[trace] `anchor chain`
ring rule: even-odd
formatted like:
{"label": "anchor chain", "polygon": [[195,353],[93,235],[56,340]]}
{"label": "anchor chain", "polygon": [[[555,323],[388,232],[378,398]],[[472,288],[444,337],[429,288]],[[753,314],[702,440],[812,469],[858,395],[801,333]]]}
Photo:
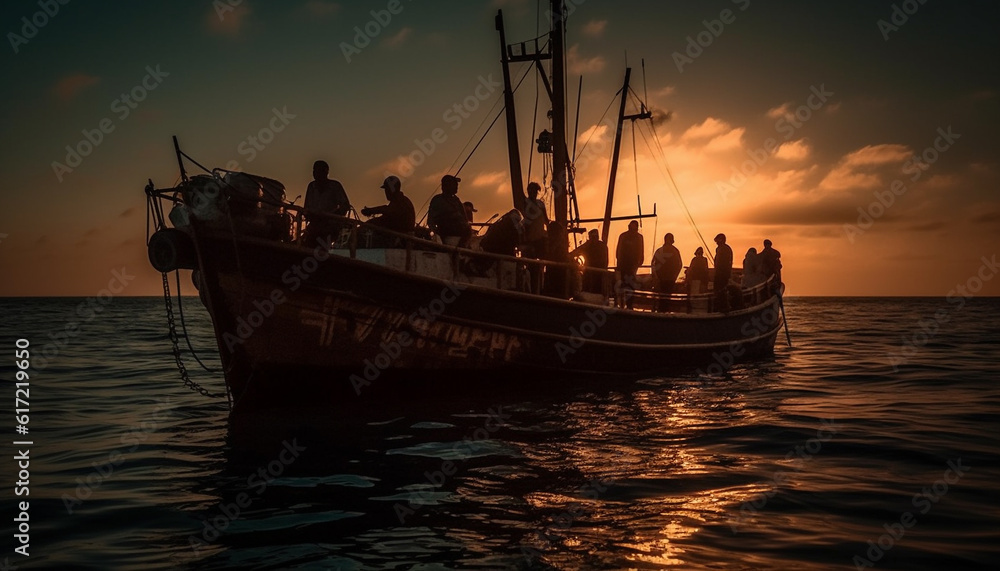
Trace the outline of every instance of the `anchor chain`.
{"label": "anchor chain", "polygon": [[185,385],[190,389],[198,392],[204,396],[212,398],[227,398],[225,394],[214,393],[209,391],[191,379],[181,357],[181,353],[172,306],[171,295],[169,289],[169,279],[167,273],[162,273],[163,278],[164,296],[168,328],[168,335],[172,345],[172,350],[181,379]]}

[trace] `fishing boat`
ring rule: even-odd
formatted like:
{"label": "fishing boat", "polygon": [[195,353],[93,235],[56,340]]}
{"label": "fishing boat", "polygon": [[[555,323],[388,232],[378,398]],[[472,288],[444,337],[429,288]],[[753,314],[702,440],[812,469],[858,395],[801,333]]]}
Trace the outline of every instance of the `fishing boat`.
{"label": "fishing boat", "polygon": [[[472,242],[452,246],[427,233],[396,233],[362,221],[356,215],[336,216],[310,212],[286,200],[283,185],[274,179],[239,172],[204,168],[173,140],[182,181],[174,188],[157,189],[151,180],[146,188],[152,231],[147,238],[150,263],[162,273],[174,356],[187,384],[209,394],[188,377],[178,343],[187,333],[177,331],[171,300],[169,274],[187,268],[212,321],[230,403],[235,411],[348,399],[389,386],[418,386],[432,392],[452,380],[465,386],[514,379],[551,382],[580,377],[647,376],[688,367],[720,372],[735,363],[770,356],[784,321],[780,294],[782,286],[774,276],[752,288],[721,292],[656,292],[624,286],[614,271],[599,270],[599,290],[581,291],[581,266],[575,261],[555,261],[485,252]],[[563,0],[551,0],[551,29],[545,38],[508,45],[501,11],[496,18],[502,57],[510,181],[514,209],[526,209],[511,71],[512,64],[526,63],[540,74],[552,104],[551,123],[537,142],[551,162],[552,219],[569,232],[549,237],[568,252],[570,235],[600,222],[606,244],[612,217],[611,207],[623,123],[652,117],[644,103],[636,115],[625,114],[631,71],[625,73],[606,209],[603,218],[582,219],[575,198],[574,161],[567,144]],[[317,239],[306,227],[319,219],[333,231]],[[188,163],[202,168],[206,174],[188,176]]]}

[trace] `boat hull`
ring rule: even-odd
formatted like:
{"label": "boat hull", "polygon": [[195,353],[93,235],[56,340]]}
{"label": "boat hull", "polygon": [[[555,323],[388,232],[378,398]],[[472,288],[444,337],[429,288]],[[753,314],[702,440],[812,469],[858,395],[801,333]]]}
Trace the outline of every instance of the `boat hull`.
{"label": "boat hull", "polygon": [[342,255],[261,239],[205,230],[196,237],[202,298],[212,317],[229,388],[234,398],[235,408],[262,408],[345,399],[402,389],[426,390],[450,381],[465,386],[494,379],[539,381],[583,375],[639,377],[687,367],[714,374],[737,362],[770,355],[782,320],[776,296],[756,306],[726,314],[651,313],[624,310],[450,281],[404,272]]}

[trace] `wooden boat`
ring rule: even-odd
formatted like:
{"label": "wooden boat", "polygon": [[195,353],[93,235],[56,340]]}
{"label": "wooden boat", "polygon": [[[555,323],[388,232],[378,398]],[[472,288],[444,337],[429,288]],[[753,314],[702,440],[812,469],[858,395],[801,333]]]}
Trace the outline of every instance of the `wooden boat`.
{"label": "wooden boat", "polygon": [[[190,268],[201,298],[212,319],[233,411],[343,399],[404,383],[432,390],[450,380],[469,386],[495,379],[558,379],[566,376],[651,375],[685,366],[718,373],[734,363],[770,355],[783,322],[778,285],[772,279],[753,288],[731,293],[731,311],[715,311],[716,295],[623,290],[612,272],[602,272],[602,293],[579,293],[581,268],[575,263],[554,263],[449,246],[434,240],[386,231],[352,217],[325,216],[336,232],[311,243],[305,239],[303,209],[285,201],[283,185],[272,179],[217,169],[207,175],[187,176],[183,153],[174,139],[183,182],[171,189],[145,188],[156,228],[148,241],[151,264],[163,273]],[[554,219],[575,229],[585,222],[570,215],[573,197],[572,164],[566,145],[562,61],[562,0],[552,0],[553,25],[549,50],[506,46],[501,13],[497,18],[503,55],[512,190],[515,206],[523,209],[523,194],[509,67],[510,62],[552,60],[553,132]],[[604,224],[605,240],[611,219],[612,178]],[[623,94],[619,124],[626,119]],[[165,217],[164,202],[174,205]]]}

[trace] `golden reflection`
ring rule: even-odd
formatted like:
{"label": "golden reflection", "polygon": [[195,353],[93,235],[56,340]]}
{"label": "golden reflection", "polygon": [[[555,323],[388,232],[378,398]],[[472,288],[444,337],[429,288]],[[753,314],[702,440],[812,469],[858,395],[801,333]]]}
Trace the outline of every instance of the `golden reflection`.
{"label": "golden reflection", "polygon": [[[540,542],[580,554],[613,543],[626,553],[623,563],[645,566],[681,566],[691,559],[685,548],[699,543],[694,538],[708,526],[728,532],[731,524],[753,524],[753,517],[741,519],[741,506],[773,490],[776,483],[751,477],[752,483],[739,478],[753,469],[754,460],[731,444],[712,444],[711,432],[774,422],[772,408],[749,408],[741,391],[706,390],[696,383],[684,386],[665,387],[567,403],[563,412],[572,438],[554,438],[525,452],[576,484],[562,490],[528,495],[525,499],[532,508],[548,515],[546,528],[539,533]],[[575,477],[565,473],[568,469],[578,473]],[[579,486],[579,475],[588,483]]]}

